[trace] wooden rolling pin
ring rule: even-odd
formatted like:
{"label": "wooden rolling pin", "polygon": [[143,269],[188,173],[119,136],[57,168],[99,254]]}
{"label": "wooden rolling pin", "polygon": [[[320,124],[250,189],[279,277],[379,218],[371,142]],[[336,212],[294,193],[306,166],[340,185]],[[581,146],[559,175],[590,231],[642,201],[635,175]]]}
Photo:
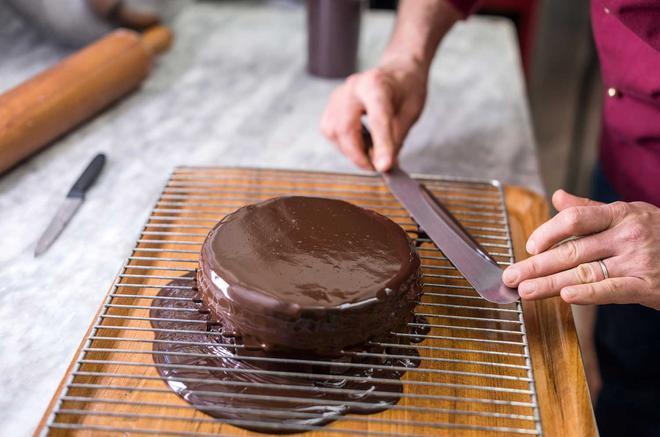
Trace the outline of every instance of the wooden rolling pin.
{"label": "wooden rolling pin", "polygon": [[123,29],[115,30],[96,42],[80,50],[53,67],[0,95],[0,174],[44,147],[52,141],[139,86],[148,74],[155,56],[169,48],[173,38],[170,29],[158,26],[141,33]]}

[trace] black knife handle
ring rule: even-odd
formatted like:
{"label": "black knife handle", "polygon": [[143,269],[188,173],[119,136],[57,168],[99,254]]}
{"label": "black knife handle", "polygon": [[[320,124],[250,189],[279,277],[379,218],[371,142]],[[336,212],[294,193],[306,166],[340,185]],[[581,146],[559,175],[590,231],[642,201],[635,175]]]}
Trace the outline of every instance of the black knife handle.
{"label": "black knife handle", "polygon": [[97,178],[104,166],[106,159],[105,155],[103,153],[99,153],[92,160],[71,188],[67,196],[70,198],[84,198],[86,192]]}

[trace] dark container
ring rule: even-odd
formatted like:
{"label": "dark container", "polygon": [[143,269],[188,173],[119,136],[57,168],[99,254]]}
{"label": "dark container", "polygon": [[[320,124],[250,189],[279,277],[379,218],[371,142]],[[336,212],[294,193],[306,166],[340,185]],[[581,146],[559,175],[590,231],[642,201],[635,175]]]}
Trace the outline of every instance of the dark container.
{"label": "dark container", "polygon": [[340,78],[345,77],[355,72],[357,68],[357,57],[361,17],[364,4],[364,0],[307,0],[308,59],[308,70],[312,75],[329,78]]}

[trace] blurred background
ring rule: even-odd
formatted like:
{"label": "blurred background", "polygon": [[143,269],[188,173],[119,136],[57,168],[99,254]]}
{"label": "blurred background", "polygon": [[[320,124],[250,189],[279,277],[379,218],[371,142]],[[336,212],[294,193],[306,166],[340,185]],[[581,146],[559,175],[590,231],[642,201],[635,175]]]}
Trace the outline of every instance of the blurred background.
{"label": "blurred background", "polygon": [[[536,135],[540,168],[547,193],[551,193],[560,187],[584,196],[590,195],[592,169],[597,157],[602,97],[602,86],[597,56],[592,37],[589,16],[590,0],[483,0],[478,14],[502,16],[511,19],[516,25],[526,77],[534,130]],[[374,8],[394,9],[398,0],[371,0],[370,5]]]}
{"label": "blurred background", "polygon": [[[514,21],[518,33],[520,50],[525,74],[542,177],[547,194],[560,187],[585,195],[589,194],[591,171],[595,159],[599,128],[600,104],[602,96],[598,67],[589,24],[589,0],[483,0],[479,14],[504,16]],[[96,38],[118,23],[114,16],[115,24],[92,15],[81,0],[50,2],[38,0],[0,0],[0,32],[9,32],[11,27],[27,23],[48,39],[67,46],[78,46]],[[132,0],[133,10],[139,12],[122,24],[130,24],[134,27],[147,26],[150,22],[149,9],[154,9],[169,21],[187,1],[183,0]],[[376,9],[396,9],[397,0],[369,0],[369,7]],[[112,0],[96,0],[91,3],[101,11],[112,14],[112,7],[119,2]],[[265,2],[294,6],[302,0],[271,0]],[[222,0],[203,0],[209,2]]]}
{"label": "blurred background", "polygon": [[603,93],[597,56],[593,42],[589,20],[589,0],[553,0],[540,2],[540,14],[536,38],[531,56],[530,71],[528,78],[530,102],[543,179],[549,193],[560,187],[588,197],[591,189],[591,173],[597,157],[597,144],[599,139],[601,106]]}

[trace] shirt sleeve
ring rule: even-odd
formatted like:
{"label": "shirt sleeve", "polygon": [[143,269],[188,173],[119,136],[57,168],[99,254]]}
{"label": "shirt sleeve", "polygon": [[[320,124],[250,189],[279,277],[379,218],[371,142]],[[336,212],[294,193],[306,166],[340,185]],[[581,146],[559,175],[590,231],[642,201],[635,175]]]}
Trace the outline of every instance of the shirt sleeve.
{"label": "shirt sleeve", "polygon": [[448,0],[450,4],[452,4],[458,10],[462,13],[464,17],[466,17],[471,14],[477,9],[480,0]]}

